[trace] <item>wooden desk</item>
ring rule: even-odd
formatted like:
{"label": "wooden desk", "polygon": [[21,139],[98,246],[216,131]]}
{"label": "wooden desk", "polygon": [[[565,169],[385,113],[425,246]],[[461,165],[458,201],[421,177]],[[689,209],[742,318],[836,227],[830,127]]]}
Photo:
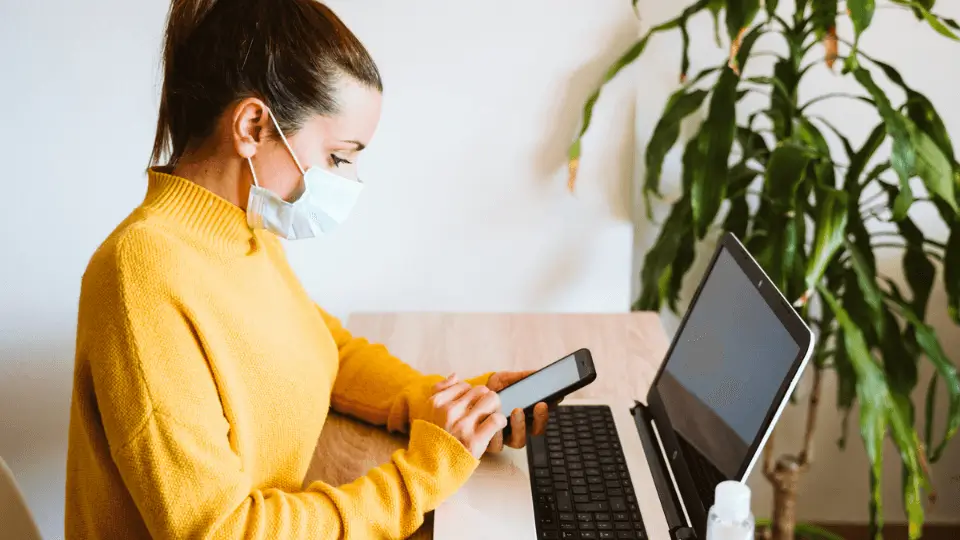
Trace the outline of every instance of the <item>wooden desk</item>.
{"label": "wooden desk", "polygon": [[[652,313],[596,314],[520,314],[360,313],[350,317],[347,326],[352,333],[386,345],[392,353],[424,373],[445,374],[455,371],[464,378],[491,371],[536,369],[581,347],[590,348],[599,373],[596,382],[569,396],[575,398],[643,399],[669,346],[658,316]],[[350,482],[377,465],[387,461],[394,450],[405,446],[405,440],[331,412],[317,446],[306,482],[320,479],[334,485]],[[424,526],[410,538],[423,540],[432,538],[432,516],[428,516]]]}

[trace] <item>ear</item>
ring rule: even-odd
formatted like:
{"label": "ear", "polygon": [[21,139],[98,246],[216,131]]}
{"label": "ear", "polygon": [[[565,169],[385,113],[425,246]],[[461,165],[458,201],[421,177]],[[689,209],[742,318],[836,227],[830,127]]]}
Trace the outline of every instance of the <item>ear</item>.
{"label": "ear", "polygon": [[234,147],[238,155],[244,159],[254,157],[266,137],[267,130],[270,123],[269,112],[266,106],[259,98],[246,98],[237,104],[233,112],[231,127],[231,136]]}

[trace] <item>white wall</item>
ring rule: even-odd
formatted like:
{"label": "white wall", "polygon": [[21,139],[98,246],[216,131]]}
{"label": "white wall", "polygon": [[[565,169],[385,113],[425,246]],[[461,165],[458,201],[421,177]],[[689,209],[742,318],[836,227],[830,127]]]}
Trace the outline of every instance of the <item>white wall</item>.
{"label": "white wall", "polygon": [[[386,82],[384,120],[361,169],[368,187],[351,221],[330,238],[290,246],[290,258],[314,297],[341,316],[356,310],[563,311],[622,311],[629,307],[635,276],[630,201],[635,147],[644,144],[666,98],[675,85],[676,65],[670,37],[655,43],[641,64],[630,69],[604,93],[586,142],[578,195],[565,192],[565,150],[579,119],[579,106],[612,60],[637,36],[637,25],[627,0],[546,0],[469,2],[336,0],[330,4],[365,41],[380,65]],[[2,210],[0,224],[8,235],[0,264],[0,452],[17,475],[46,537],[61,537],[64,466],[77,297],[82,270],[96,246],[142,197],[155,117],[160,37],[167,1],[0,2],[0,96],[6,122],[0,136]],[[866,470],[858,445],[837,458],[829,453],[835,432],[826,406],[818,462],[800,509],[811,518],[864,518]],[[960,108],[952,106],[949,81],[960,82],[960,66],[915,62],[912,53],[885,42],[880,31],[868,44],[875,53],[897,59],[907,77],[939,104],[949,127],[960,128]],[[674,8],[649,0],[642,3],[645,27],[670,15]],[[911,44],[944,52],[948,45],[907,24]],[[838,471],[854,471],[841,496],[826,500]],[[636,244],[645,249],[651,237],[649,224],[639,223]],[[949,475],[942,475],[941,498],[946,499]],[[679,169],[676,159],[665,170],[674,179]],[[888,505],[895,508],[896,489],[890,488]]]}

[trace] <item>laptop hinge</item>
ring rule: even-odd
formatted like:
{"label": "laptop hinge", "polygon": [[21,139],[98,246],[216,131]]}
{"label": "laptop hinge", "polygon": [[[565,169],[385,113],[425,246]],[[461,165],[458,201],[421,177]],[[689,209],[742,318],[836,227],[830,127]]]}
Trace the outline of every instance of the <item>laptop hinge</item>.
{"label": "laptop hinge", "polygon": [[678,539],[696,538],[686,509],[680,494],[667,457],[664,453],[663,446],[651,416],[645,405],[636,402],[632,411],[645,453],[648,458],[647,462],[665,515],[671,538]]}

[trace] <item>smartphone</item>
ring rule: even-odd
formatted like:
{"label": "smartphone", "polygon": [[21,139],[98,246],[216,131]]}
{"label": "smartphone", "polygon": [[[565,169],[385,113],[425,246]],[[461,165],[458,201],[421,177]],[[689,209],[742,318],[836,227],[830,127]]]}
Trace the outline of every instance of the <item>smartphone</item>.
{"label": "smartphone", "polygon": [[[558,401],[565,396],[592,383],[596,378],[596,372],[590,351],[584,348],[554,362],[521,380],[499,391],[503,414],[509,416],[514,409],[521,408],[528,417],[532,414],[533,408],[537,403]],[[509,423],[504,432],[509,433]]]}

